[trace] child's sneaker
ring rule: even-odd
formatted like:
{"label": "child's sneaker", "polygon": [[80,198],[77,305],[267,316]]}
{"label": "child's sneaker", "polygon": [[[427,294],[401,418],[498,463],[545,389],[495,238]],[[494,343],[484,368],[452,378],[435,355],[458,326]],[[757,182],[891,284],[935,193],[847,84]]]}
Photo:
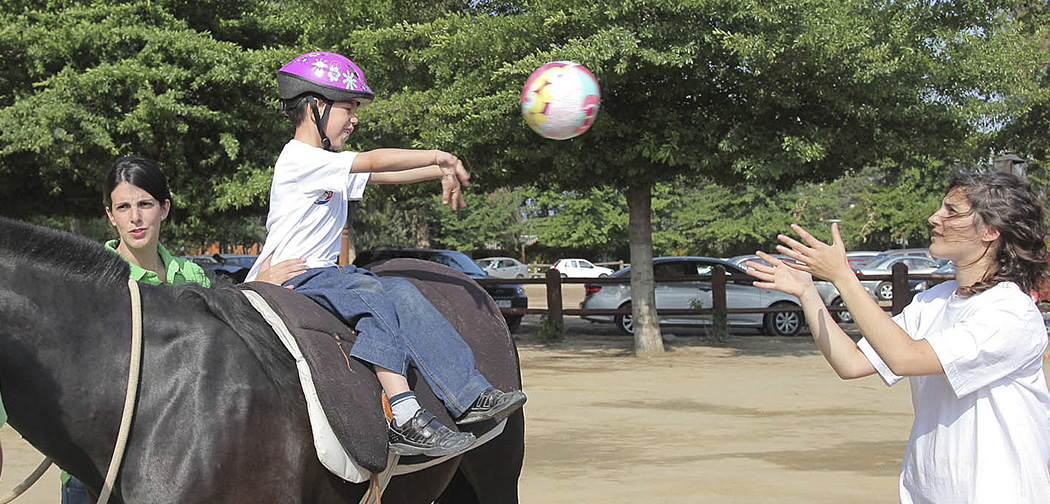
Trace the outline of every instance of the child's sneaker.
{"label": "child's sneaker", "polygon": [[388,434],[389,448],[392,453],[403,456],[418,455],[423,455],[431,457],[438,457],[461,452],[473,445],[476,440],[475,436],[470,433],[453,431],[436,420],[434,416],[421,408],[410,420],[399,426],[392,420],[389,425]]}
{"label": "child's sneaker", "polygon": [[457,425],[469,424],[495,418],[500,418],[508,416],[517,410],[526,402],[527,398],[523,391],[518,390],[509,392],[503,392],[494,388],[489,388],[482,392],[467,411],[456,420]]}

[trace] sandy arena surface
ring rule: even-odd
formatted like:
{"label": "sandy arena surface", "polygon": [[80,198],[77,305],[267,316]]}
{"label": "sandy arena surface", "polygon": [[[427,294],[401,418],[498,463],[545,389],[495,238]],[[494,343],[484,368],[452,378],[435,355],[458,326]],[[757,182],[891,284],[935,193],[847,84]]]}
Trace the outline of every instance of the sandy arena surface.
{"label": "sandy arena surface", "polygon": [[[631,339],[617,334],[611,325],[594,325],[573,317],[566,318],[567,338],[551,347],[538,342],[539,316],[529,315],[516,335],[526,393],[526,459],[520,484],[521,502],[529,504],[568,503],[840,503],[859,504],[896,502],[897,477],[912,417],[908,385],[904,384],[888,389],[875,377],[845,382],[836,378],[806,334],[791,338],[773,338],[742,330],[721,343],[710,342],[702,330],[670,328],[663,332],[674,335],[664,356],[648,360],[633,357]],[[41,457],[6,425],[0,432],[5,462],[0,487],[1,495],[32,470]],[[59,502],[57,470],[53,469],[18,504],[51,504]],[[530,305],[542,306],[542,293],[530,288]],[[565,307],[576,307],[575,289],[567,290]]]}

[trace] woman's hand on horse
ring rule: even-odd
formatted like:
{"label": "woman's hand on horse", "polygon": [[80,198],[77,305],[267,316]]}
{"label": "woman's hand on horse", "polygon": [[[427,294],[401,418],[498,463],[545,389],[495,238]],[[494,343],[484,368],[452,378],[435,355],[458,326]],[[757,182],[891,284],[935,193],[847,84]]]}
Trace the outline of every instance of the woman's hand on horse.
{"label": "woman's hand on horse", "polygon": [[[260,267],[259,272],[255,280],[280,286],[307,270],[306,262],[301,259],[289,259],[271,266],[272,254],[265,258]],[[289,285],[285,288],[292,289],[294,286]]]}

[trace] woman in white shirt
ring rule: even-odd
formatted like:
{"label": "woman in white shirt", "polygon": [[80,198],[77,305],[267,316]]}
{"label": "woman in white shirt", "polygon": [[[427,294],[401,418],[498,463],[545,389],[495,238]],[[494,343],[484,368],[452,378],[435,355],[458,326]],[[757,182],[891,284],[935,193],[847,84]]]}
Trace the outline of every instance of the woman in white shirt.
{"label": "woman in white shirt", "polygon": [[[899,490],[901,503],[1050,503],[1050,398],[1042,366],[1048,333],[1031,294],[1047,273],[1045,210],[1026,182],[1007,172],[953,175],[941,206],[928,220],[931,230],[931,255],[953,261],[957,280],[943,283],[921,293],[898,315],[891,318],[865,291],[848,264],[837,224],[831,225],[832,244],[823,243],[797,225],[791,225],[802,241],[780,234],[777,249],[799,263],[786,263],[759,252],[770,266],[750,262],[756,286],[780,290],[800,298],[813,337],[827,361],[841,378],[848,379],[878,374],[888,386],[906,376],[910,378],[915,416],[900,477]],[[835,323],[812,284],[812,275],[833,281],[864,337],[857,344]]]}

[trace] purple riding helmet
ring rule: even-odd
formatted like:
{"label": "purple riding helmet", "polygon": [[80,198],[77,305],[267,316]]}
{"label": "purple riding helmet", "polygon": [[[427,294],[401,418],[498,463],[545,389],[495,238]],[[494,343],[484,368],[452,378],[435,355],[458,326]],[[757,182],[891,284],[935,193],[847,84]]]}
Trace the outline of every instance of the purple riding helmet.
{"label": "purple riding helmet", "polygon": [[319,112],[315,99],[309,101],[325,150],[330,150],[330,141],[324,132],[332,102],[357,100],[360,105],[366,105],[374,101],[374,94],[367,84],[362,70],[350,59],[336,53],[320,51],[313,51],[298,56],[280,68],[277,73],[278,93],[282,103],[282,111],[286,112],[297,108],[302,100],[312,97],[322,100],[327,104],[323,116]]}

